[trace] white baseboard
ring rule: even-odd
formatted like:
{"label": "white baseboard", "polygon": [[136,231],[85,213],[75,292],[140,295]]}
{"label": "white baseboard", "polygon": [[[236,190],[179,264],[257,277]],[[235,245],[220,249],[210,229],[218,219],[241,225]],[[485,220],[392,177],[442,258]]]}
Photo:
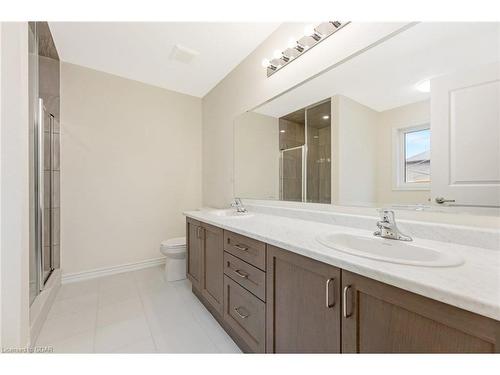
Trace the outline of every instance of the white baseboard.
{"label": "white baseboard", "polygon": [[126,272],[157,266],[165,263],[165,258],[163,257],[142,261],[119,265],[110,267],[100,268],[92,270],[69,274],[62,274],[62,284],[64,284],[97,278],[111,275]]}

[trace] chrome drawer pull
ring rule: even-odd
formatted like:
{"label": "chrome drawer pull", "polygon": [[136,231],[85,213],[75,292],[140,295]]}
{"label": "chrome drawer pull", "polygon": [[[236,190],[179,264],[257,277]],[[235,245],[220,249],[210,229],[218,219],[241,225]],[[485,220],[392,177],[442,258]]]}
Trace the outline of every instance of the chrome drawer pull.
{"label": "chrome drawer pull", "polygon": [[330,289],[330,283],[334,284],[335,279],[333,278],[329,278],[326,282],[325,290],[326,292],[326,306],[327,308],[331,308],[335,306],[335,290],[334,293],[334,297],[332,303],[330,303],[329,293]]}
{"label": "chrome drawer pull", "polygon": [[239,277],[244,278],[248,278],[249,274],[238,269],[234,271]]}
{"label": "chrome drawer pull", "polygon": [[243,314],[239,311],[240,307],[234,307],[234,310],[239,317],[243,319],[247,318],[248,316],[249,318],[249,314]]}
{"label": "chrome drawer pull", "polygon": [[351,287],[351,285],[347,285],[349,286],[344,287],[343,294],[343,314],[344,318],[348,318],[352,315],[352,311],[348,313],[347,310],[347,294],[349,290]]}
{"label": "chrome drawer pull", "polygon": [[238,244],[234,245],[234,247],[241,251],[248,251],[248,247],[243,246]]}

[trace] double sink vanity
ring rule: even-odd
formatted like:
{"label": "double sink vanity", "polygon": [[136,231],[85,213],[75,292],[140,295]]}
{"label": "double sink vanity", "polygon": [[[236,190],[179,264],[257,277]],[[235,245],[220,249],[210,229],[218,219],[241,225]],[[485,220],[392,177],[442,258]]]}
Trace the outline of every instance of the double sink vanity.
{"label": "double sink vanity", "polygon": [[[241,214],[235,210],[205,210],[185,212],[188,250],[187,275],[191,281],[194,293],[244,352],[261,353],[464,353],[488,353],[500,351],[500,258],[497,246],[499,237],[498,231],[446,225],[414,222],[401,220],[401,224],[409,234],[418,233],[420,237],[405,241],[375,236],[369,225],[376,229],[377,218],[303,209],[256,206]],[[482,247],[469,246],[474,238],[482,238]]]}
{"label": "double sink vanity", "polygon": [[[243,196],[248,213],[237,198],[231,210],[204,210],[187,212],[188,272],[195,293],[243,351],[263,353],[375,353],[500,352],[500,113],[500,68],[497,25],[484,23],[452,24],[419,22],[404,26],[370,46],[346,57],[314,76],[280,93],[269,80],[269,91],[260,104],[233,118],[233,171],[229,173],[225,164],[216,173],[225,183],[219,182],[220,196]],[[219,191],[210,186],[206,202],[221,204]],[[376,216],[375,207],[390,207]],[[348,32],[352,24],[347,24],[337,35]]]}

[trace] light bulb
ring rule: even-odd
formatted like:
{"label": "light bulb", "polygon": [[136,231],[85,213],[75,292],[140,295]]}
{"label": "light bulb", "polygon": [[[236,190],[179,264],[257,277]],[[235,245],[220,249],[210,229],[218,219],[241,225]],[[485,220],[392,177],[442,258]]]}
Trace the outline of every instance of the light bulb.
{"label": "light bulb", "polygon": [[282,57],[282,52],[279,50],[275,50],[273,53],[273,57],[276,59],[278,59]]}
{"label": "light bulb", "polygon": [[269,59],[266,58],[262,60],[262,66],[264,67],[268,67],[270,63]]}
{"label": "light bulb", "polygon": [[297,44],[295,38],[291,38],[288,40],[287,47],[290,48],[295,48]]}
{"label": "light bulb", "polygon": [[312,25],[307,25],[304,29],[304,34],[307,36],[312,36],[315,32],[314,26]]}
{"label": "light bulb", "polygon": [[325,120],[326,120],[330,118],[330,116],[329,115],[325,115],[321,117]]}
{"label": "light bulb", "polygon": [[425,81],[421,81],[415,85],[416,90],[417,90],[424,93],[429,93],[430,91],[430,80],[423,80]]}

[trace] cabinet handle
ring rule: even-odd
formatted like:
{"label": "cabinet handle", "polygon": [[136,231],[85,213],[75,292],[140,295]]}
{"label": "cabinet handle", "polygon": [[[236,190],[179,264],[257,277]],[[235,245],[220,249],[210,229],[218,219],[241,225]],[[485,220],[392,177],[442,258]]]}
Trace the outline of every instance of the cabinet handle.
{"label": "cabinet handle", "polygon": [[201,230],[202,228],[198,226],[197,229],[197,238],[199,238],[200,240],[201,236]]}
{"label": "cabinet handle", "polygon": [[347,308],[347,294],[349,290],[351,287],[351,285],[347,285],[349,286],[344,287],[343,292],[343,314],[344,318],[348,318],[352,315],[352,311],[348,313]]}
{"label": "cabinet handle", "polygon": [[331,308],[335,306],[335,290],[334,293],[334,297],[332,303],[330,303],[330,297],[329,299],[330,292],[329,294],[330,288],[330,283],[334,284],[335,279],[333,278],[329,278],[326,282],[325,288],[326,298],[326,306],[327,308]]}
{"label": "cabinet handle", "polygon": [[235,244],[237,245],[234,245],[234,247],[241,251],[248,251],[248,247],[243,246],[239,244]]}
{"label": "cabinet handle", "polygon": [[249,314],[243,314],[239,311],[240,307],[234,307],[234,310],[239,317],[243,319],[247,318],[248,316],[249,318]]}
{"label": "cabinet handle", "polygon": [[249,274],[238,269],[236,270],[235,271],[235,272],[239,277],[244,278],[248,278]]}

